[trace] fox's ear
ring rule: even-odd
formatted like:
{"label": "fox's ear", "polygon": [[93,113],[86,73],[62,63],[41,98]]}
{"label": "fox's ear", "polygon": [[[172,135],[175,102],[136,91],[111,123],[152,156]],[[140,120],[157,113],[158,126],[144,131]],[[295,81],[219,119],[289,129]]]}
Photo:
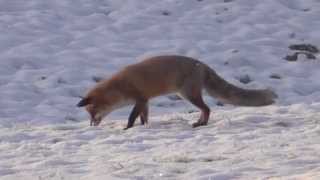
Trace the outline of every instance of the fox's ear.
{"label": "fox's ear", "polygon": [[77,105],[78,107],[82,107],[87,105],[90,104],[89,99],[90,98],[84,98],[81,100],[80,101]]}

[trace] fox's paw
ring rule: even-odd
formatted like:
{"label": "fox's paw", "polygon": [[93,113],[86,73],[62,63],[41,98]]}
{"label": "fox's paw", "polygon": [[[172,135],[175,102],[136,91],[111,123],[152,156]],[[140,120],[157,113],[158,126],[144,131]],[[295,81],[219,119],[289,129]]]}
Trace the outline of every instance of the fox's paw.
{"label": "fox's paw", "polygon": [[132,127],[126,127],[122,129],[125,130],[127,130]]}
{"label": "fox's paw", "polygon": [[193,122],[192,127],[195,128],[200,126],[204,126],[207,125],[207,122],[199,121],[194,123]]}

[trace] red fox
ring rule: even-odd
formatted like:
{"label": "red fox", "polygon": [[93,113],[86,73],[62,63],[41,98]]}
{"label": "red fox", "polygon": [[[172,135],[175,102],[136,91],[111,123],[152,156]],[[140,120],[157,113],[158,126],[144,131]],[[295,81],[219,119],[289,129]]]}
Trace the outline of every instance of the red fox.
{"label": "red fox", "polygon": [[157,56],[149,58],[141,62],[126,67],[114,75],[109,79],[100,81],[77,105],[79,107],[85,106],[91,117],[90,125],[96,126],[100,124],[101,120],[109,113],[114,110],[127,105],[134,104],[132,112],[130,113],[127,125],[125,129],[131,128],[139,115],[142,124],[148,123],[148,100],[154,97],[170,93],[177,93],[185,99],[189,101],[201,110],[201,115],[198,121],[192,124],[193,127],[207,125],[210,112],[209,108],[204,102],[202,96],[202,89],[206,90],[210,96],[214,97],[225,103],[248,106],[260,106],[272,104],[277,96],[274,92],[268,89],[260,90],[248,90],[237,87],[229,83],[222,78],[213,70],[205,64],[192,58],[181,56],[174,55],[170,56]]}

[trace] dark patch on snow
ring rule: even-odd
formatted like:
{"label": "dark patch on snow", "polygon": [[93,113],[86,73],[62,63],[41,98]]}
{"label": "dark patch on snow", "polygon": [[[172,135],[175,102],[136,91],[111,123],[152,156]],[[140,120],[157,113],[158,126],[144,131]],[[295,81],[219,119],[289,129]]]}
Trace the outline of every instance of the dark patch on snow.
{"label": "dark patch on snow", "polygon": [[167,16],[171,15],[171,13],[170,12],[165,10],[166,11],[162,11],[162,15]]}
{"label": "dark patch on snow", "polygon": [[273,125],[277,126],[284,127],[288,127],[291,125],[289,123],[283,122],[278,122]]}
{"label": "dark patch on snow", "polygon": [[275,79],[281,79],[281,76],[277,74],[272,74],[271,73],[270,78]]}
{"label": "dark patch on snow", "polygon": [[319,53],[319,49],[315,46],[310,44],[292,44],[294,45],[290,45],[289,48],[289,49],[293,50],[304,51],[311,53]]}
{"label": "dark patch on snow", "polygon": [[223,23],[223,22],[220,18],[219,20],[218,18],[217,23]]}
{"label": "dark patch on snow", "polygon": [[319,49],[314,45],[308,44],[293,44],[288,47],[289,49],[295,51],[294,54],[290,55],[287,55],[287,56],[283,58],[288,61],[297,61],[299,57],[300,54],[305,55],[307,59],[312,59],[310,60],[316,59],[316,56],[313,54],[319,53]]}
{"label": "dark patch on snow", "polygon": [[67,81],[62,78],[58,78],[57,83],[60,84],[67,84]]}
{"label": "dark patch on snow", "polygon": [[64,139],[60,138],[52,138],[54,139],[50,140],[50,143],[54,144],[64,141]]}
{"label": "dark patch on snow", "polygon": [[245,74],[245,75],[240,76],[239,81],[244,84],[247,84],[251,82],[252,80],[249,75]]}
{"label": "dark patch on snow", "polygon": [[235,49],[231,51],[233,52],[231,53],[238,53],[240,51],[236,49]]}
{"label": "dark patch on snow", "polygon": [[306,52],[296,52],[292,55],[287,55],[284,59],[288,61],[297,61],[298,59],[298,55],[301,54],[305,55],[307,59],[312,59],[312,60],[316,59],[316,56],[310,53]]}
{"label": "dark patch on snow", "polygon": [[306,8],[302,9],[302,11],[307,12],[311,10],[311,8]]}

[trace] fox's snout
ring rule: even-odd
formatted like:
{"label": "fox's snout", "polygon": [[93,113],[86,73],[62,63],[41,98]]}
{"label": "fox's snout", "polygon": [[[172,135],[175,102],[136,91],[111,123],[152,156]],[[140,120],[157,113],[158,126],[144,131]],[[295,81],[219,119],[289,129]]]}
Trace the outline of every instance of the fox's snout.
{"label": "fox's snout", "polygon": [[[101,117],[96,117],[94,116],[96,115],[91,112],[90,111],[88,108],[87,110],[91,116],[90,122],[90,126],[98,126],[100,123],[102,119]],[[89,99],[90,98],[84,98],[82,99],[78,102],[77,107],[82,107],[86,106],[90,104]]]}
{"label": "fox's snout", "polygon": [[88,98],[84,98],[82,99],[78,102],[77,107],[82,107],[88,105],[90,103]]}

